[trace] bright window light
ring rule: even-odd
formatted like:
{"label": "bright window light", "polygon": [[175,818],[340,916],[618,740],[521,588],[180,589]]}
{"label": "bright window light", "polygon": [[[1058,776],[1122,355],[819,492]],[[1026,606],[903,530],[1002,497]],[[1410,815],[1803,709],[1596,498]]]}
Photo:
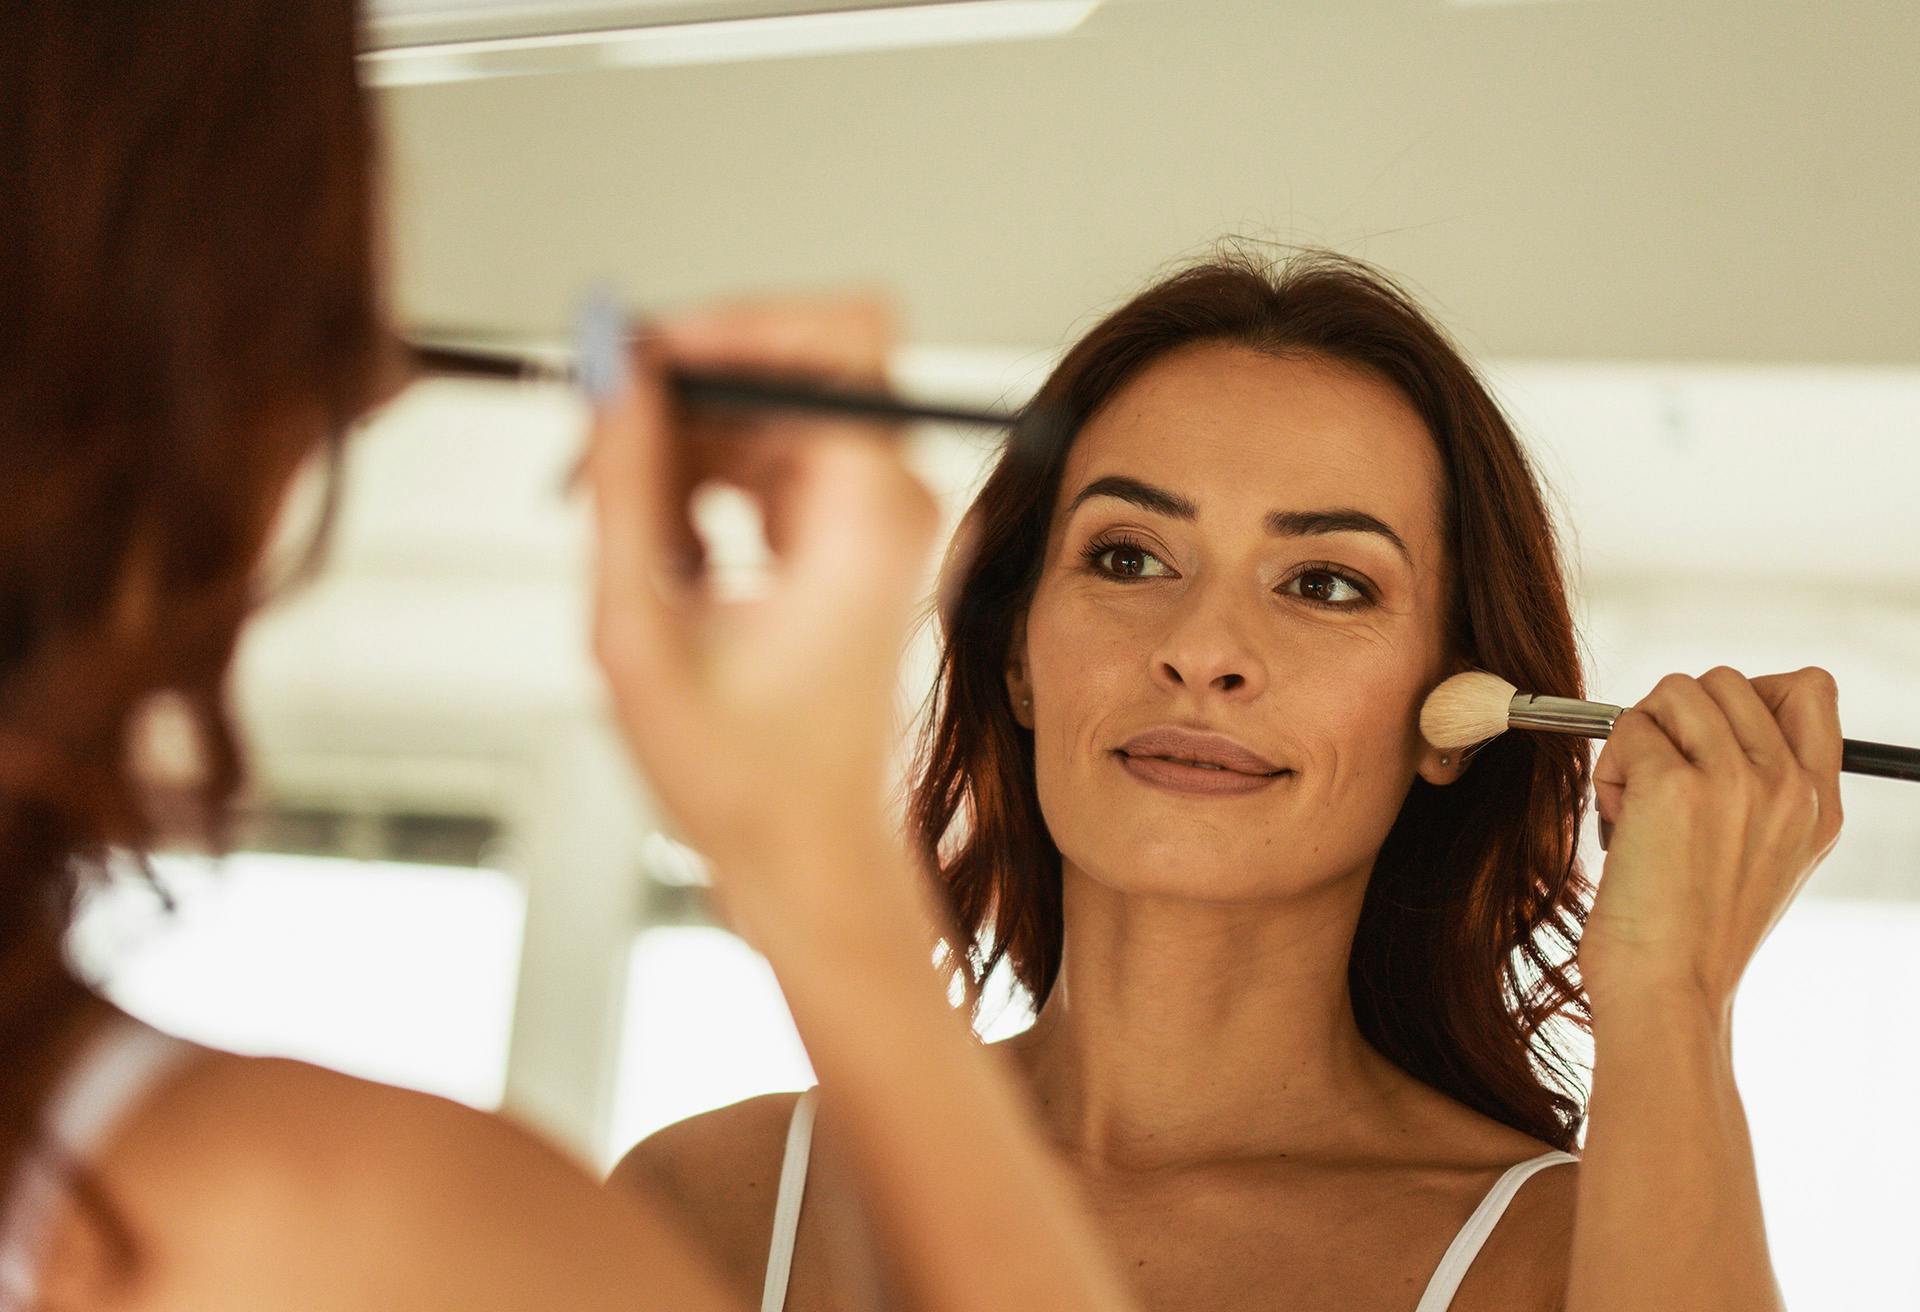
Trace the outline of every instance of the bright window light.
{"label": "bright window light", "polygon": [[221,863],[161,858],[156,867],[179,907],[169,916],[147,885],[129,879],[91,897],[71,939],[78,967],[118,1006],[164,1030],[228,1051],[298,1058],[369,1079],[439,1094],[482,1108],[496,1108],[502,1095],[525,903],[519,882],[499,871],[239,852]]}
{"label": "bright window light", "polygon": [[1908,1131],[1906,1111],[1920,1098],[1920,1044],[1907,1003],[1912,962],[1920,952],[1920,902],[1802,897],[1791,907],[1757,955],[1736,999],[1733,1053],[1739,1090],[1749,1118],[1772,1256],[1787,1306],[1860,1311],[1916,1305],[1920,1287],[1920,1249],[1911,1240],[1916,1178],[1920,1178],[1920,1142]]}
{"label": "bright window light", "polygon": [[684,1118],[769,1092],[804,1089],[814,1083],[813,1072],[770,967],[764,958],[732,933],[711,927],[664,927],[638,934],[630,961],[624,1033],[618,1070],[609,1164],[643,1137]]}

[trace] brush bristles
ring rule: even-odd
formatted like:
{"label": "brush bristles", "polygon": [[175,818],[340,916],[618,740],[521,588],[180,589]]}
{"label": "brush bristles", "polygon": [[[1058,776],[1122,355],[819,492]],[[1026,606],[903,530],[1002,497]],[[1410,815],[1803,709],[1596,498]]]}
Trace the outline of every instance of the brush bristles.
{"label": "brush bristles", "polygon": [[1449,678],[1433,690],[1425,700],[1420,713],[1420,731],[1431,746],[1445,750],[1463,748],[1494,738],[1507,731],[1510,704],[1517,691],[1515,686],[1493,674],[1482,671],[1468,671]]}

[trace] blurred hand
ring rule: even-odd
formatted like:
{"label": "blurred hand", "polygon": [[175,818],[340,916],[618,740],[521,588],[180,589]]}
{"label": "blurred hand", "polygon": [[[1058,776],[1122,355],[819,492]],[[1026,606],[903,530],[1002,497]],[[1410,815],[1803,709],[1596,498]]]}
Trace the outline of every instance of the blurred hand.
{"label": "blurred hand", "polygon": [[1608,849],[1592,912],[1584,929],[1577,959],[1597,1014],[1622,997],[1677,991],[1703,1001],[1719,1015],[1730,1003],[1745,968],[1788,904],[1837,839],[1842,819],[1838,780],[1842,743],[1834,680],[1818,667],[1753,679],[1721,666],[1696,679],[1673,674],[1620,717],[1595,766],[1596,799]]}
{"label": "blurred hand", "polygon": [[[897,671],[940,519],[935,499],[903,464],[898,433],[871,423],[759,414],[749,418],[697,418],[677,412],[663,380],[669,364],[882,386],[891,330],[887,307],[870,299],[745,304],[654,325],[634,352],[631,382],[597,415],[586,466],[596,515],[594,647],[630,750],[685,839],[723,871],[761,871],[777,856],[841,849],[834,845],[887,832],[886,785],[895,736]],[[751,601],[714,597],[688,510],[692,491],[711,479],[737,486],[759,502],[773,559],[767,587]],[[731,910],[738,910],[737,877],[720,881]]]}

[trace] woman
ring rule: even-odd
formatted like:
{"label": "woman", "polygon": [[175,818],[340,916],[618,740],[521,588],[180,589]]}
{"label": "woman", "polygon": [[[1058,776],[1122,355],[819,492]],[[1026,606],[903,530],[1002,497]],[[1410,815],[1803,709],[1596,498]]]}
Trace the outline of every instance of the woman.
{"label": "woman", "polygon": [[[1666,680],[1622,719],[1591,773],[1610,850],[1596,900],[1574,854],[1590,776],[1584,741],[1512,732],[1467,758],[1425,745],[1416,718],[1425,693],[1454,671],[1486,667],[1526,688],[1579,696],[1580,670],[1551,525],[1520,446],[1472,369],[1402,292],[1363,265],[1319,255],[1273,270],[1241,258],[1205,263],[1155,285],[1093,329],[1056,368],[967,516],[975,553],[951,563],[943,658],[910,815],[961,929],[958,967],[974,990],[1003,961],[1039,1009],[1031,1030],[1002,1044],[1145,1305],[1158,1309],[1502,1310],[1777,1307],[1726,1034],[1733,990],[1756,945],[1837,835],[1839,735],[1831,679],[1818,670],[1748,680],[1728,669]],[[630,1153],[616,1178],[669,1191],[730,1270],[750,1272],[772,1244],[792,1312],[838,1307],[826,1285],[859,1242],[831,1173],[813,1180],[805,1209],[774,1214],[774,1191],[804,1171],[805,1115],[788,1096],[751,1101],[665,1130]],[[1554,1017],[1591,1027],[1597,1054],[1590,1108],[1555,1040]],[[820,1165],[834,1154],[832,1117],[821,1120]]]}
{"label": "woman", "polygon": [[[742,1306],[647,1197],[616,1197],[540,1141],[497,1118],[302,1065],[212,1053],[145,1028],[87,992],[61,958],[76,886],[163,839],[216,842],[242,770],[224,685],[279,507],[307,460],[338,461],[342,433],[403,380],[396,340],[380,315],[370,116],[354,82],[355,15],[347,0],[52,5],[26,0],[0,9],[0,480],[9,502],[0,522],[0,1306],[138,1310],[724,1309]],[[588,463],[597,514],[598,650],[627,739],[713,868],[737,918],[776,964],[816,1061],[845,1093],[853,1175],[917,1298],[950,1309],[1125,1306],[1009,1084],[974,1047],[933,974],[910,861],[884,821],[888,690],[936,517],[889,442],[864,431],[777,425],[751,436],[711,432],[696,465],[661,382],[671,362],[870,376],[886,350],[885,320],[868,305],[742,309],[664,330],[600,407]],[[780,563],[765,603],[717,612],[696,579],[656,573],[686,532],[686,486],[709,474],[733,478],[764,498]],[[171,706],[190,747],[153,773],[141,729],[151,706]],[[822,740],[823,711],[797,689],[830,697],[837,736]],[[929,1122],[964,1126],[966,1148],[925,1134]],[[1011,1255],[987,1274],[971,1270],[980,1245]]]}

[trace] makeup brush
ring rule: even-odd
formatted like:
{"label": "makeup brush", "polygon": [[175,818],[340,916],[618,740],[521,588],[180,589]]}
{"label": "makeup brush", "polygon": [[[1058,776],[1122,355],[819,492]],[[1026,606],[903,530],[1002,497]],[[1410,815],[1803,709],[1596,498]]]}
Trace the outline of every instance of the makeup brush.
{"label": "makeup brush", "polygon": [[[1420,730],[1430,745],[1447,751],[1475,746],[1514,728],[1607,739],[1624,707],[1604,703],[1520,692],[1512,683],[1486,671],[1467,671],[1445,680],[1427,696],[1420,714]],[[1843,743],[1842,770],[1846,772],[1920,782],[1920,749],[1847,739]]]}
{"label": "makeup brush", "polygon": [[[711,408],[774,410],[863,418],[885,423],[922,421],[996,428],[1010,427],[1016,418],[1012,413],[947,405],[801,380],[754,374],[677,370],[670,373],[668,381],[681,405]],[[509,381],[570,381],[587,372],[588,365],[569,360],[564,353],[438,334],[414,336],[406,344],[414,370],[423,375]]]}

